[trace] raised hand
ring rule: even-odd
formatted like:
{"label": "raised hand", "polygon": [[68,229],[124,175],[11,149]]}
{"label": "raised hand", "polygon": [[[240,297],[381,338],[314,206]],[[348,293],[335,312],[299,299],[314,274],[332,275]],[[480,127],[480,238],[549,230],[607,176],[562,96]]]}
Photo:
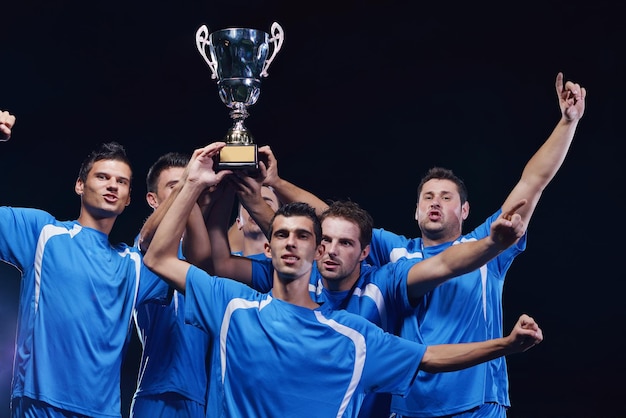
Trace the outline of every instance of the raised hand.
{"label": "raised hand", "polygon": [[263,186],[264,177],[262,175],[256,176],[251,176],[242,171],[237,171],[230,177],[230,181],[235,185],[237,195],[244,204],[248,202],[255,197],[262,200],[261,189]]}
{"label": "raised hand", "polygon": [[270,186],[275,186],[279,179],[277,164],[277,160],[274,155],[270,147],[266,145],[259,148],[258,152],[266,157],[267,162],[265,164],[261,163],[259,164],[264,166],[260,168],[264,179],[264,184]]}
{"label": "raised hand", "polygon": [[202,148],[195,150],[186,169],[185,178],[190,182],[197,182],[207,188],[217,186],[224,177],[232,173],[232,170],[221,170],[216,173],[214,169],[215,161],[215,157],[226,144],[223,142],[214,142]]}
{"label": "raised hand", "polygon": [[14,125],[16,120],[15,116],[11,114],[7,111],[0,111],[0,141],[8,141],[11,136],[11,129]]}
{"label": "raised hand", "polygon": [[561,111],[564,118],[570,121],[579,119],[583,116],[585,108],[586,89],[578,84],[571,81],[567,81],[564,86],[563,81],[563,73],[559,72],[557,75],[555,85]]}
{"label": "raised hand", "polygon": [[516,212],[527,203],[527,199],[523,199],[518,202],[508,211],[501,214],[496,221],[491,224],[491,238],[504,249],[514,244],[526,231],[526,226],[523,221],[521,215]]}

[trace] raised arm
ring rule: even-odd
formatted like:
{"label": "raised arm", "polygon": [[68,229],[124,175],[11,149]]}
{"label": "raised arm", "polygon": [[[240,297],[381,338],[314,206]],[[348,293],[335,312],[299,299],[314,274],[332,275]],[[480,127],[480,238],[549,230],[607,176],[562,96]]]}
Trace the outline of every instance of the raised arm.
{"label": "raised arm", "polygon": [[210,191],[206,190],[201,194],[191,212],[187,221],[187,226],[184,233],[183,242],[183,255],[187,261],[201,268],[211,274],[215,274],[211,261],[211,247],[206,226],[206,220],[215,202],[222,198],[222,192],[226,180]]}
{"label": "raised arm", "polygon": [[231,223],[228,232],[228,239],[231,247],[231,251],[236,252],[243,252],[244,248],[244,239],[243,232],[239,228],[236,221]]}
{"label": "raised arm", "polygon": [[144,223],[139,233],[138,244],[140,250],[145,253],[149,247],[154,235],[164,216],[180,192],[183,184],[186,180],[187,175],[187,171],[184,172],[183,177],[172,191],[170,195],[156,208]]}
{"label": "raised arm", "polygon": [[518,212],[522,217],[523,222],[528,226],[529,222],[544,189],[554,177],[561,166],[571,145],[578,123],[583,115],[585,107],[586,90],[578,84],[569,81],[563,85],[563,74],[559,72],[556,78],[555,86],[561,112],[561,118],[551,134],[539,149],[531,158],[525,166],[520,179],[503,204],[502,211],[508,211],[512,205],[522,199],[526,199],[528,203]]}
{"label": "raised arm", "polygon": [[217,142],[195,151],[187,167],[184,179],[180,182],[181,186],[177,193],[171,193],[176,197],[169,202],[144,257],[144,262],[146,266],[181,292],[185,292],[186,276],[190,264],[186,261],[179,259],[178,254],[179,243],[192,209],[196,206],[198,198],[205,189],[217,185],[231,171],[225,170],[215,173],[213,169],[213,158],[225,144],[221,142]]}
{"label": "raised arm", "polygon": [[473,366],[502,356],[525,351],[529,349],[543,341],[543,335],[542,331],[532,317],[523,313],[518,320],[512,331],[508,336],[480,342],[470,343],[447,344],[428,346],[418,369],[431,373],[445,372],[458,370]]}
{"label": "raised arm", "polygon": [[450,247],[436,256],[428,258],[414,265],[409,271],[407,279],[407,286],[408,294],[412,304],[416,304],[424,294],[450,279],[477,269],[485,264],[507,248],[514,244],[524,234],[526,229],[521,217],[518,212],[527,202],[522,200],[512,207],[509,212],[502,213],[496,221],[492,223],[489,236],[476,241],[470,241]]}
{"label": "raised arm", "polygon": [[[205,189],[201,194],[196,205],[192,211],[187,222],[187,227],[184,234],[183,247],[186,258],[194,265],[194,256],[192,250],[206,247],[208,240],[204,220],[202,217],[202,209],[211,204],[209,189]],[[188,174],[189,166],[187,166],[177,184],[172,190],[168,197],[160,204],[146,220],[139,234],[138,244],[141,251],[145,253],[148,248],[156,230],[165,214],[180,191],[182,185],[187,178]],[[215,190],[215,187],[210,188]]]}
{"label": "raised arm", "polygon": [[210,264],[217,276],[225,277],[236,280],[249,285],[252,283],[252,261],[246,257],[238,256],[232,254],[228,237],[228,226],[234,198],[235,190],[234,186],[230,180],[224,184],[224,190],[222,196],[215,203],[206,220],[206,226],[211,246],[211,257]]}
{"label": "raised arm", "polygon": [[7,111],[0,111],[0,142],[7,141],[11,138],[11,130],[14,125],[16,121],[15,116],[11,114]]}
{"label": "raised arm", "polygon": [[263,146],[258,149],[258,152],[264,155],[266,159],[266,167],[264,184],[272,187],[282,203],[301,202],[307,203],[315,209],[318,216],[326,210],[328,206],[324,201],[308,191],[303,189],[288,181],[281,178],[278,174],[278,170],[277,166],[278,162],[269,146]]}
{"label": "raised arm", "polygon": [[267,203],[262,194],[261,190],[263,186],[263,176],[253,177],[247,175],[243,173],[236,173],[231,178],[231,182],[235,187],[236,192],[240,202],[257,224],[265,236],[269,239],[268,235],[271,221],[274,214],[274,209]]}

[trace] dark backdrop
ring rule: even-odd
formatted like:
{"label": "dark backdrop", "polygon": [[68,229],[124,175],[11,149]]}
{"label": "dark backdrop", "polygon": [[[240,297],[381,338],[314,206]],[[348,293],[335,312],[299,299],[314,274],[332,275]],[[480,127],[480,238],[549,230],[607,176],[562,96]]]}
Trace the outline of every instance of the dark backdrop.
{"label": "dark backdrop", "polygon": [[[584,1],[505,2],[313,1],[164,2],[130,1],[88,2],[26,0],[3,5],[0,14],[0,106],[19,117],[11,142],[0,144],[0,204],[43,208],[63,220],[78,217],[79,202],[72,189],[82,158],[101,141],[115,139],[125,145],[135,165],[134,202],[118,220],[111,240],[131,242],[150,210],[144,199],[146,170],[157,157],[167,151],[189,151],[222,137],[230,125],[228,111],[217,96],[217,87],[195,45],[195,30],[204,23],[213,30],[237,26],[269,30],[272,21],[282,24],[286,40],[262,84],[262,92],[246,123],[260,145],[270,144],[279,160],[281,175],[325,198],[353,198],[372,213],[377,226],[415,237],[415,189],[421,175],[434,164],[450,167],[468,183],[472,212],[465,226],[468,231],[497,209],[518,179],[525,163],[550,133],[560,116],[553,85],[557,71],[588,88],[587,109],[565,163],[545,192],[530,225],[528,250],[513,263],[505,288],[505,318],[509,328],[523,311],[535,316],[544,329],[545,342],[527,353],[509,357],[512,406],[509,417],[626,417],[623,350],[626,342],[622,262],[618,240],[623,236],[624,159],[622,121],[624,113],[624,13],[618,2]],[[3,264],[0,268],[0,416],[7,415],[19,284],[17,271]],[[124,371],[124,413],[134,388],[139,349],[134,339]]]}

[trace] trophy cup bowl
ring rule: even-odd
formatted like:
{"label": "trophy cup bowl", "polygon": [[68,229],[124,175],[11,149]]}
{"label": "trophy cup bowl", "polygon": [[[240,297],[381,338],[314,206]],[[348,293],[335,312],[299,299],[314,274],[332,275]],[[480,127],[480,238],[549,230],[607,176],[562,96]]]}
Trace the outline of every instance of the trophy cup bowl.
{"label": "trophy cup bowl", "polygon": [[196,31],[196,44],[199,52],[211,70],[213,79],[217,79],[219,97],[229,109],[233,124],[224,138],[226,145],[217,157],[217,169],[258,169],[258,161],[257,146],[252,136],[243,123],[248,116],[248,108],[257,102],[260,94],[261,78],[267,76],[267,69],[282,46],[284,35],[282,28],[278,23],[274,22],[271,27],[271,34],[259,30],[247,28],[229,28],[210,33],[207,25],[203,25]]}

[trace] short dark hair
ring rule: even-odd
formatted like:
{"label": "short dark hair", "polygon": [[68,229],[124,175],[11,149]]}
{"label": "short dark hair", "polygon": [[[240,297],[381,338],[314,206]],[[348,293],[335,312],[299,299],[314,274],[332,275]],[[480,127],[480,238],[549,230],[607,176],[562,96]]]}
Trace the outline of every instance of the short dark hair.
{"label": "short dark hair", "polygon": [[359,206],[356,202],[350,201],[332,201],[327,208],[320,216],[320,221],[323,222],[326,218],[331,217],[343,218],[356,224],[360,231],[359,241],[362,249],[371,243],[372,237],[372,232],[374,223],[373,218],[367,211]]}
{"label": "short dark hair", "polygon": [[162,172],[167,169],[173,167],[186,167],[191,157],[187,154],[175,152],[169,152],[159,157],[152,165],[149,169],[147,175],[146,180],[147,192],[157,192],[157,187],[158,179]]}
{"label": "short dark hair", "polygon": [[102,143],[87,156],[83,161],[80,168],[78,177],[81,181],[86,182],[89,171],[93,168],[94,162],[102,160],[112,160],[121,161],[127,164],[131,169],[132,174],[132,167],[129,159],[123,146],[117,142],[112,141],[110,142]]}
{"label": "short dark hair", "polygon": [[300,202],[292,202],[283,205],[275,212],[271,220],[270,227],[268,233],[270,240],[273,233],[274,225],[274,221],[277,216],[291,217],[296,216],[300,216],[308,218],[313,222],[313,228],[317,246],[321,244],[322,231],[320,219],[318,217],[313,207],[306,203]]}
{"label": "short dark hair", "polygon": [[428,171],[422,178],[418,186],[417,191],[417,200],[419,203],[419,198],[421,194],[422,189],[425,183],[430,180],[435,179],[449,180],[456,184],[460,198],[461,204],[464,204],[468,199],[468,193],[467,189],[463,180],[454,174],[452,170],[440,167],[431,167]]}

